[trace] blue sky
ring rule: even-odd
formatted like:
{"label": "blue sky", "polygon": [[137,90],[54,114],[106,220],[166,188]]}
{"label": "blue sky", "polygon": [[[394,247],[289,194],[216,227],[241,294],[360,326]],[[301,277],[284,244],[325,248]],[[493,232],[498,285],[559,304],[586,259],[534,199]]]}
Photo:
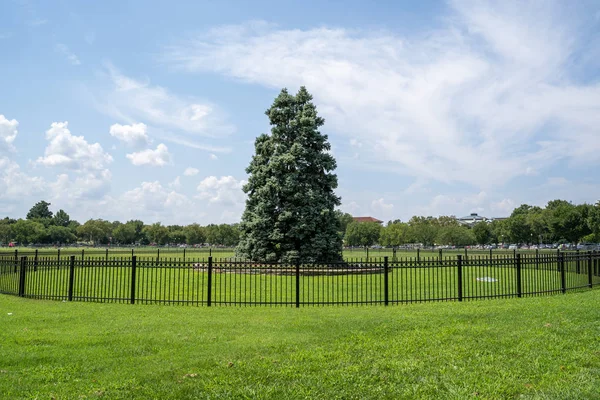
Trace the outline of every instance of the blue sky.
{"label": "blue sky", "polygon": [[342,209],[355,215],[370,215],[384,220],[407,219],[414,215],[463,215],[474,211],[489,217],[504,216],[521,203],[543,205],[556,197],[579,203],[600,200],[597,172],[600,160],[600,4],[595,1],[566,2],[428,1],[235,2],[193,1],[105,1],[101,2],[4,0],[0,4],[0,214],[21,218],[37,200],[48,200],[53,210],[64,209],[81,222],[89,218],[155,221],[171,224],[238,222],[246,199],[241,191],[256,136],[270,129],[264,112],[282,87],[294,91],[305,84],[326,122],[321,132],[328,134],[336,157]]}

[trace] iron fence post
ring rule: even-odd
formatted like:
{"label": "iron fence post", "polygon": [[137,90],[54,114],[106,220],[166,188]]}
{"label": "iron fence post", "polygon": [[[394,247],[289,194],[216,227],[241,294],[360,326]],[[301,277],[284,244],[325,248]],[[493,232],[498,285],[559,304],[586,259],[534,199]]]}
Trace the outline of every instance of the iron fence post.
{"label": "iron fence post", "polygon": [[37,272],[38,264],[38,250],[37,247],[35,251],[34,262],[34,272]]}
{"label": "iron fence post", "polygon": [[581,269],[580,266],[580,252],[578,248],[576,251],[576,273],[579,274],[580,274]]}
{"label": "iron fence post", "polygon": [[68,301],[72,301],[73,297],[74,278],[75,270],[75,255],[71,255],[73,256],[70,256],[69,271],[68,292]]}
{"label": "iron fence post", "polygon": [[14,262],[14,273],[17,273],[19,262],[18,255],[18,251],[19,250],[15,249]]}
{"label": "iron fence post", "polygon": [[561,276],[561,290],[563,294],[566,293],[566,277],[564,261],[564,254],[560,253],[558,259],[559,268]]}
{"label": "iron fence post", "polygon": [[388,306],[389,302],[389,279],[388,275],[389,271],[388,257],[386,255],[384,258],[384,302],[385,306]]}
{"label": "iron fence post", "polygon": [[521,254],[516,254],[516,260],[515,258],[516,266],[516,277],[517,291],[517,295],[520,299],[522,296],[522,276],[521,269],[522,271],[521,264]]}
{"label": "iron fence post", "polygon": [[212,268],[213,270],[212,263],[212,256],[209,256],[208,261],[208,278],[207,299],[207,306],[209,307],[211,306],[212,298]]}
{"label": "iron fence post", "polygon": [[20,263],[19,280],[19,285],[18,296],[20,297],[24,297],[25,295],[25,291],[26,269],[26,258],[28,257],[21,257]]}
{"label": "iron fence post", "polygon": [[588,284],[589,288],[592,288],[593,286],[593,268],[592,251],[588,251],[588,264],[587,268],[588,272]]}
{"label": "iron fence post", "polygon": [[300,308],[300,259],[296,257],[295,266],[295,304],[296,308]]}
{"label": "iron fence post", "polygon": [[463,281],[462,277],[463,273],[462,268],[462,255],[458,254],[460,255],[457,255],[457,271],[458,277],[457,275],[458,295],[458,301],[462,302],[463,300],[463,288],[462,281]]}
{"label": "iron fence post", "polygon": [[130,302],[131,304],[135,304],[136,287],[136,277],[137,261],[137,257],[133,256],[131,260],[132,264],[131,265],[131,279],[130,298]]}

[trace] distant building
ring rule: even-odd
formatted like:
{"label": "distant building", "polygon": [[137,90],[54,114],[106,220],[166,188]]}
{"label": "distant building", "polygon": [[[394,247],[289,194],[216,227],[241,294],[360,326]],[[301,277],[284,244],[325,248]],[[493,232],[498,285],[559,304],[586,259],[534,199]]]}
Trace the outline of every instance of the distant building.
{"label": "distant building", "polygon": [[480,216],[476,213],[472,213],[468,216],[462,217],[461,218],[457,218],[457,220],[460,224],[468,226],[472,226],[471,227],[480,222],[487,222],[492,221],[486,217]]}
{"label": "distant building", "polygon": [[356,222],[375,222],[381,224],[384,222],[382,221],[377,219],[369,216],[367,217],[353,217],[353,220]]}

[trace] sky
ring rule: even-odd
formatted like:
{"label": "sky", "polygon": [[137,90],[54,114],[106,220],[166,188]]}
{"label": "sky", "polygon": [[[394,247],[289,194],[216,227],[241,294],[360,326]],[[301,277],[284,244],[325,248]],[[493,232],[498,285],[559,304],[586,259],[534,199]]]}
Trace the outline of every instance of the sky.
{"label": "sky", "polygon": [[1,0],[0,11],[0,215],[23,219],[31,206],[42,199],[51,203],[51,210],[63,209],[80,222],[93,218],[112,220],[142,219],[145,223],[184,224],[232,223],[239,221],[245,203],[244,186],[256,136],[271,130],[265,112],[283,87],[293,92],[306,85],[325,123],[320,132],[328,135],[336,161],[342,210],[356,216],[407,220],[413,215],[464,215],[474,212],[487,217],[504,217],[520,204],[543,205],[558,198],[578,203],[594,203],[600,199],[600,43],[600,4],[597,0],[565,1],[310,1],[69,1]]}

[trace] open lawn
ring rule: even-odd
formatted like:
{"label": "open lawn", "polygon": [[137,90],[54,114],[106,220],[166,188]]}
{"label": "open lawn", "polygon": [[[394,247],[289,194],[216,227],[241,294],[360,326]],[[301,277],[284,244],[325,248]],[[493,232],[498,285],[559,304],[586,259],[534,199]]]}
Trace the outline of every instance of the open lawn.
{"label": "open lawn", "polygon": [[40,301],[0,295],[0,397],[7,399],[87,399],[296,398],[367,398],[530,399],[600,399],[600,290],[546,297],[459,303],[435,303],[388,307],[378,306],[309,308],[207,308]]}
{"label": "open lawn", "polygon": [[[38,249],[38,256],[43,257],[55,257],[60,253],[61,257],[73,255],[80,257],[100,257],[108,255],[109,258],[118,257],[129,257],[133,254],[139,257],[155,257],[176,259],[207,258],[210,254],[214,258],[235,258],[235,252],[233,248],[200,248],[156,247],[146,246],[133,248],[117,247],[108,248],[104,247],[89,248],[71,247],[55,248],[51,247]],[[376,259],[387,256],[391,258],[394,254],[392,249],[387,248],[377,249],[349,248],[343,250],[343,258],[348,259]],[[396,258],[416,258],[439,257],[440,252],[436,249],[408,250],[397,249]],[[0,255],[11,255],[17,250],[18,254],[25,256],[33,256],[36,249],[31,247],[20,247],[14,248],[2,247],[0,251]],[[444,257],[455,257],[459,255],[465,255],[465,249],[443,249],[442,253]],[[466,254],[474,256],[488,256],[491,252],[487,250],[468,249]],[[514,250],[496,249],[492,251],[493,256],[512,255]],[[556,254],[556,250],[539,250],[540,254]],[[535,250],[518,250],[524,254],[535,254]]]}

